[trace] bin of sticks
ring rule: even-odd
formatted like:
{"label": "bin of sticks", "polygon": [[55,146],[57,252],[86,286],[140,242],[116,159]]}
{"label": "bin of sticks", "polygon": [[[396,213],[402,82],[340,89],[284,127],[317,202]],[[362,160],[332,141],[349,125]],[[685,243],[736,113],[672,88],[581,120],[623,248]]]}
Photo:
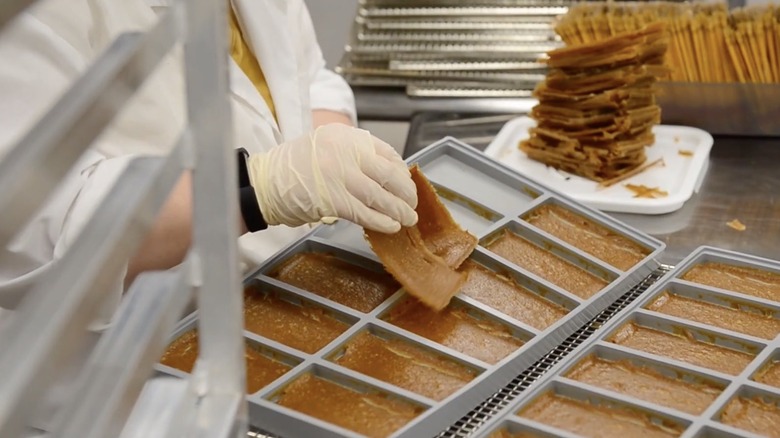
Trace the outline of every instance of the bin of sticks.
{"label": "bin of sticks", "polygon": [[657,100],[663,111],[662,123],[696,126],[714,134],[780,136],[780,55],[780,8],[770,5],[728,10],[726,4],[711,4],[656,2],[621,2],[617,3],[584,3],[573,7],[556,23],[556,32],[566,44],[580,44],[603,40],[623,32],[638,30],[651,23],[664,22],[669,42],[666,64],[671,70],[669,77],[658,84]]}

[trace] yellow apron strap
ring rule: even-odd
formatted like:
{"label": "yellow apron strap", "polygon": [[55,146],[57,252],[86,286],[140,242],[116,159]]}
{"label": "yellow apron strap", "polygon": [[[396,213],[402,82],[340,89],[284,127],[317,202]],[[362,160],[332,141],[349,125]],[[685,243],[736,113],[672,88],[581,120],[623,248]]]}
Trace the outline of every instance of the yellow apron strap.
{"label": "yellow apron strap", "polygon": [[233,8],[229,5],[230,48],[231,56],[250,80],[263,98],[270,110],[275,120],[278,120],[272,97],[262,70],[256,58],[247,44],[244,38]]}

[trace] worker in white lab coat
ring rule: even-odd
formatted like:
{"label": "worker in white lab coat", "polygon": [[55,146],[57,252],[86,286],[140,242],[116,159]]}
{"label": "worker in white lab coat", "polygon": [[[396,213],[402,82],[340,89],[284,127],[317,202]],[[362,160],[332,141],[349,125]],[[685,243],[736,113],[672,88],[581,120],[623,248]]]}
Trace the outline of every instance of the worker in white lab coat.
{"label": "worker in white lab coat", "polygon": [[[364,131],[342,125],[327,125],[311,134],[313,126],[332,121],[355,124],[352,93],[341,78],[326,70],[308,13],[302,0],[231,0],[231,100],[235,146],[249,150],[248,176],[257,194],[250,203],[260,214],[244,222],[248,231],[279,224],[241,238],[241,249],[251,262],[257,264],[309,230],[303,225],[330,216],[342,217],[368,227],[389,232],[415,222],[416,193],[405,166],[389,146]],[[170,150],[182,129],[185,113],[180,56],[174,55],[165,60],[135,98],[91,148],[40,213],[4,252],[0,269],[0,307],[13,307],[34,281],[44,275],[55,260],[64,255],[128,161],[142,155],[159,155]],[[17,19],[0,37],[0,159],[119,33],[152,27],[157,17],[145,0],[44,0]],[[145,270],[172,267],[181,260],[189,244],[190,192],[187,174],[178,184],[137,256],[128,262],[128,279]],[[110,292],[103,319],[108,322],[121,297],[122,284]],[[157,7],[166,2],[147,0]]]}

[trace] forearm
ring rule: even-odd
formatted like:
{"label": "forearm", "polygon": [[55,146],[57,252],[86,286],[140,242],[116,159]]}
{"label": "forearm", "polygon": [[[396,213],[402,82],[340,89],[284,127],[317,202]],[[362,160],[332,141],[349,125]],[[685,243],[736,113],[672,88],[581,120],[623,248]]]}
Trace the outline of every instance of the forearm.
{"label": "forearm", "polygon": [[338,123],[353,126],[353,123],[349,115],[340,112],[329,110],[320,109],[312,111],[312,116],[313,128],[316,129],[317,127],[332,123]]}
{"label": "forearm", "polygon": [[[126,287],[130,285],[137,275],[146,271],[170,269],[183,261],[192,242],[192,175],[188,172],[183,174],[171,192],[168,198],[136,253],[129,262],[125,282]],[[245,225],[239,214],[240,224],[240,233],[243,234],[247,232]]]}

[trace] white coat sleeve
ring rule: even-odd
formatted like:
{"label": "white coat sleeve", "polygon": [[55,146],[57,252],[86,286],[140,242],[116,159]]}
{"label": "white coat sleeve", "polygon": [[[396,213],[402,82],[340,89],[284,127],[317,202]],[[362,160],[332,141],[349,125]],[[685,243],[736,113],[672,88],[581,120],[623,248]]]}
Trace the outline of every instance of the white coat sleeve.
{"label": "white coat sleeve", "polygon": [[357,127],[357,117],[353,92],[345,80],[340,76],[326,67],[326,63],[317,39],[316,34],[308,9],[302,0],[295,0],[292,6],[292,12],[298,15],[301,43],[309,68],[310,84],[310,102],[313,110],[330,110],[348,115]]}
{"label": "white coat sleeve", "polygon": [[[78,38],[56,31],[33,15],[25,13],[8,28],[0,41],[0,97],[0,160],[58,99],[89,62],[82,47],[78,47]],[[0,306],[7,307],[2,301],[14,295],[23,294],[41,276],[49,270],[53,262],[64,255],[82,230],[88,219],[123,168],[129,158],[108,159],[100,153],[90,150],[83,156],[51,197],[27,226],[3,252],[10,262],[0,269]],[[106,307],[93,329],[108,322],[121,296],[121,277],[115,286],[106,291]]]}

